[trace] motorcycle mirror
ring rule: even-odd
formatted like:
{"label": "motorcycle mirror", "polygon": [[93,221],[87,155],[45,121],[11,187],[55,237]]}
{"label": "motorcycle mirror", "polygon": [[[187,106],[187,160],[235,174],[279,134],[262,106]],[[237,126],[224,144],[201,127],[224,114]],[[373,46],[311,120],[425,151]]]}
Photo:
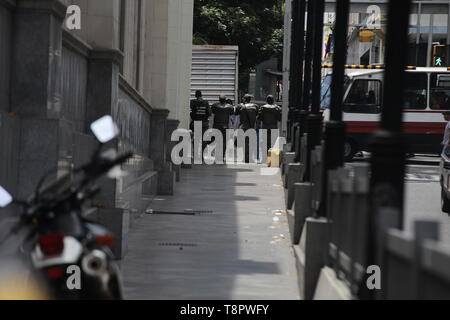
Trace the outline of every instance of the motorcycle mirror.
{"label": "motorcycle mirror", "polygon": [[0,188],[0,208],[4,208],[6,207],[13,202],[13,198],[1,185]]}
{"label": "motorcycle mirror", "polygon": [[108,142],[117,137],[119,133],[119,130],[110,115],[106,115],[92,123],[90,127],[92,132],[93,132],[97,139],[103,144]]}

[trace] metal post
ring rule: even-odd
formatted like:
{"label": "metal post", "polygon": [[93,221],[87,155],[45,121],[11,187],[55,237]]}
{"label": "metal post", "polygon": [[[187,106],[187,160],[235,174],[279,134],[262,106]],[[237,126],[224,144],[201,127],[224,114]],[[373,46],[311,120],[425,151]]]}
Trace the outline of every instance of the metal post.
{"label": "metal post", "polygon": [[[389,0],[388,23],[386,45],[386,66],[382,105],[381,129],[373,136],[370,145],[370,149],[372,153],[371,164],[370,199],[370,214],[368,226],[368,236],[367,261],[368,265],[376,265],[380,263],[376,257],[377,248],[376,241],[379,230],[377,226],[378,215],[380,211],[386,208],[398,209],[399,214],[396,228],[403,229],[403,221],[404,180],[405,168],[405,156],[407,145],[402,129],[403,95],[404,91],[405,57],[407,53],[408,39],[409,18],[411,7],[411,0]],[[374,292],[366,289],[363,281],[361,294],[363,298],[374,299]]]}
{"label": "metal post", "polygon": [[295,138],[296,136],[294,127],[298,121],[296,114],[299,112],[301,104],[301,96],[303,84],[303,71],[304,49],[304,42],[305,44],[304,35],[305,13],[306,0],[294,0],[293,5],[293,40],[294,40],[292,49],[293,51],[292,55],[291,68],[292,76],[291,87],[292,93],[290,106],[291,108],[291,139],[293,140],[293,144],[295,147]]}
{"label": "metal post", "polygon": [[448,5],[447,16],[448,14],[447,27],[447,39],[446,43],[447,47],[447,64],[449,67],[450,51],[450,2]]}
{"label": "metal post", "polygon": [[[328,186],[328,172],[337,168],[344,164],[344,151],[346,128],[342,120],[342,105],[344,93],[345,64],[347,57],[347,43],[348,25],[350,4],[350,0],[337,0],[336,5],[336,20],[333,34],[334,40],[333,73],[331,87],[330,121],[326,122],[324,138],[325,144],[323,162],[324,160],[322,187],[322,195],[326,195]],[[326,214],[326,201],[322,201],[319,213]]]}
{"label": "metal post", "polygon": [[432,65],[432,47],[433,37],[434,19],[434,15],[432,14],[430,14],[429,31],[428,35],[427,54],[427,58],[426,67],[431,67]]}
{"label": "metal post", "polygon": [[292,5],[291,6],[291,29],[290,52],[290,66],[289,83],[290,81],[289,90],[289,101],[288,124],[287,126],[288,130],[287,141],[290,142],[292,141],[292,129],[294,121],[294,93],[296,84],[294,82],[294,78],[295,54],[296,50],[295,46],[296,42],[295,29],[296,20],[295,16],[297,11],[296,8],[298,1],[296,0],[291,0]]}
{"label": "metal post", "polygon": [[311,113],[307,118],[307,123],[306,127],[307,133],[307,150],[304,175],[303,177],[304,181],[310,181],[310,174],[311,152],[315,147],[321,143],[322,123],[322,117],[320,113],[320,99],[322,63],[322,56],[324,13],[324,0],[314,0],[315,5],[314,14],[314,26],[313,39],[314,43],[313,48],[313,65],[312,88],[312,98]]}
{"label": "metal post", "polygon": [[313,51],[313,41],[314,37],[313,33],[314,25],[314,13],[316,1],[312,0],[309,0],[307,6],[307,27],[306,44],[304,58],[303,88],[303,92],[301,92],[301,107],[300,112],[296,113],[297,118],[298,128],[296,140],[296,144],[295,148],[296,154],[295,160],[297,163],[300,159],[301,145],[301,139],[306,131],[306,118],[309,113],[310,92],[311,84],[312,57]]}
{"label": "metal post", "polygon": [[417,21],[416,38],[415,58],[415,65],[418,66],[419,50],[420,44],[421,26],[422,5],[420,2],[418,5]]}
{"label": "metal post", "polygon": [[302,100],[303,79],[304,65],[305,43],[305,20],[306,4],[306,0],[299,0],[298,11],[298,36],[299,40],[298,53],[298,58],[296,76],[296,89],[294,93],[295,97],[294,101],[296,103],[295,107],[294,122],[294,142],[293,140],[294,152],[295,150],[295,146],[297,142],[298,136],[297,132],[300,128],[300,123],[299,114],[301,110]]}

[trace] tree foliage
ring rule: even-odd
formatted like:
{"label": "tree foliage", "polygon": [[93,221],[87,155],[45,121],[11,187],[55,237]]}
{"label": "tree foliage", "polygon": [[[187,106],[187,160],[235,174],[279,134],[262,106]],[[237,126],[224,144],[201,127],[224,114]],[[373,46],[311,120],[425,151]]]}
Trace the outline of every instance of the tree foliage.
{"label": "tree foliage", "polygon": [[246,90],[248,85],[248,74],[254,67],[263,61],[275,56],[281,57],[283,48],[283,16],[284,0],[195,0],[194,11],[194,44],[229,45],[238,45],[240,50],[240,86],[241,90]]}

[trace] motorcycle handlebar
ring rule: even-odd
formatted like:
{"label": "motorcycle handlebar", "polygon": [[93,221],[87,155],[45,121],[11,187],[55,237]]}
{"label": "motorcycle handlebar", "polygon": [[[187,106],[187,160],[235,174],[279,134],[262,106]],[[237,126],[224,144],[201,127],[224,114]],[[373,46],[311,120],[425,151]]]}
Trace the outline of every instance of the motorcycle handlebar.
{"label": "motorcycle handlebar", "polygon": [[[88,164],[80,168],[75,170],[75,172],[84,172],[85,176],[81,183],[78,187],[74,188],[75,192],[81,191],[87,185],[106,173],[114,167],[123,163],[133,156],[133,152],[128,152],[112,160],[106,159],[99,159],[95,160]],[[30,209],[29,212],[35,212],[39,211],[44,204],[44,202],[48,202],[52,200],[57,202],[61,201],[61,196],[63,196],[63,200],[69,194],[65,193],[71,189],[73,189],[67,184],[60,193],[55,189],[61,189],[57,187],[61,181],[59,180],[54,183],[48,187],[44,193],[48,193],[48,190],[54,190],[55,194],[49,198],[41,199],[40,203],[33,203],[33,201],[37,199],[32,200],[23,207]],[[24,215],[29,217],[29,214]],[[70,193],[74,193],[71,190]],[[72,187],[73,185],[71,181]]]}
{"label": "motorcycle handlebar", "polygon": [[112,160],[111,168],[117,165],[123,164],[125,162],[132,157],[133,157],[133,153],[132,152],[128,152],[124,154],[119,156],[113,161]]}

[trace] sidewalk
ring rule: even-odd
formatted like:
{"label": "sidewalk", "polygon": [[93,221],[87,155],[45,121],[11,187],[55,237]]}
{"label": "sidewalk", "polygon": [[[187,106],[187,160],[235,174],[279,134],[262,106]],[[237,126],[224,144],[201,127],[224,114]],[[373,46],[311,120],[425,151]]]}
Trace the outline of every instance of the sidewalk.
{"label": "sidewalk", "polygon": [[[153,214],[146,215],[137,222],[129,237],[128,253],[122,263],[123,280],[126,299],[249,299],[253,300],[274,299],[299,299],[294,255],[290,244],[283,189],[280,175],[264,176],[259,175],[260,166],[234,165],[232,166],[196,166],[182,171],[182,181],[176,185],[175,197],[158,197],[152,205]],[[194,215],[185,214],[186,209],[194,210],[198,213]]]}

